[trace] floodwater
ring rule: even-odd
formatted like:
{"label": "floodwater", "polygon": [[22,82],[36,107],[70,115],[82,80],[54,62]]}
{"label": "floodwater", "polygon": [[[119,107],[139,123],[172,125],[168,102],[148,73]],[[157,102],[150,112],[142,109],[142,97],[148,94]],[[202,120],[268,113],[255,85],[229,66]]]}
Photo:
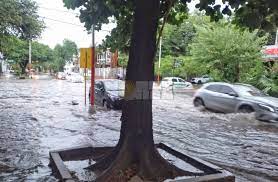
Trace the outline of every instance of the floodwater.
{"label": "floodwater", "polygon": [[[99,108],[93,116],[88,113],[88,108],[84,102],[84,83],[72,83],[60,80],[11,80],[0,79],[0,181],[33,181],[46,182],[59,181],[51,175],[51,170],[48,166],[49,162],[49,151],[52,150],[88,144],[97,145],[115,145],[119,136],[121,112],[117,111],[105,111]],[[154,91],[153,111],[154,117],[154,136],[156,142],[162,142],[180,151],[213,163],[230,171],[236,175],[237,181],[278,181],[278,124],[261,122],[255,120],[253,115],[247,114],[225,114],[213,113],[203,110],[197,110],[192,105],[192,98],[186,94],[179,94],[174,96],[169,93],[163,93],[161,99],[159,91]],[[68,164],[70,169],[83,169],[79,166],[85,167],[88,163],[80,163],[80,166]]]}

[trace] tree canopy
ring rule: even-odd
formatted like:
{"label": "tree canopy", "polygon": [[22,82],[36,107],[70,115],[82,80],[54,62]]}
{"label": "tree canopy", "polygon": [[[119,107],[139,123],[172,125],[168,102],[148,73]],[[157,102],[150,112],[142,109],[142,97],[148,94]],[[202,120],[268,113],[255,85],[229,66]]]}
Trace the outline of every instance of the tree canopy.
{"label": "tree canopy", "polygon": [[180,25],[179,26],[167,24],[165,27],[164,32],[162,39],[162,55],[170,55],[177,56],[181,54],[185,55],[189,53],[188,45],[191,43],[193,36],[194,38],[195,32],[194,27],[192,23],[188,21],[185,21]]}
{"label": "tree canopy", "polygon": [[262,62],[262,57],[261,53],[262,47],[266,43],[267,37],[258,37],[258,31],[249,32],[247,29],[243,31],[237,28],[233,25],[222,22],[217,23],[211,23],[207,25],[199,26],[197,28],[197,35],[193,42],[190,46],[191,50],[192,59],[201,64],[207,65],[207,69],[212,71],[215,77],[219,79],[231,82],[235,82],[244,81],[244,77],[245,73],[249,73],[251,68],[252,69]]}
{"label": "tree canopy", "polygon": [[78,49],[76,43],[68,39],[64,39],[66,40],[63,40],[63,44],[57,44],[54,49],[54,61],[52,65],[54,70],[57,71],[63,71],[64,67],[66,63],[72,63],[74,57],[78,56]]}
{"label": "tree canopy", "polygon": [[44,27],[44,24],[37,12],[38,11],[38,7],[36,3],[32,0],[0,0],[0,32],[1,36],[0,38],[4,35],[13,35],[18,36],[22,38],[31,40],[32,39],[39,37]]}
{"label": "tree canopy", "polygon": [[[93,23],[95,24],[97,29],[101,29],[101,25],[109,22],[109,17],[113,17],[116,21],[117,27],[112,30],[111,35],[107,36],[103,43],[104,47],[112,48],[112,50],[117,49],[124,52],[128,52],[130,44],[130,38],[132,30],[132,23],[134,11],[134,1],[114,0],[91,0],[85,3],[85,1],[73,0],[64,0],[65,6],[72,9],[81,7],[80,14],[80,20],[85,23],[87,30],[90,30]],[[278,24],[278,11],[277,13],[278,6],[275,0],[244,0],[240,1],[234,0],[223,0],[221,4],[217,4],[215,0],[201,0],[196,4],[196,8],[200,11],[205,11],[206,15],[210,16],[212,21],[217,21],[224,17],[225,15],[232,16],[233,23],[250,29],[251,30],[259,29],[268,32],[273,32],[276,28]],[[180,24],[186,16],[188,10],[186,4],[192,1],[190,0],[160,0],[160,17],[163,17],[165,21],[171,24]],[[163,19],[160,20],[161,24],[163,24]]]}
{"label": "tree canopy", "polygon": [[[7,50],[6,48],[4,53],[5,57],[15,69],[19,74],[24,73],[26,65],[26,59],[28,63],[29,51],[29,42],[18,38],[13,36],[12,35],[9,39],[9,43],[10,45]],[[50,62],[54,60],[53,51],[49,46],[42,44],[38,42],[34,41],[33,43],[32,41],[32,60],[33,64],[38,65],[42,65],[46,63],[46,62]]]}
{"label": "tree canopy", "polygon": [[[64,67],[67,62],[72,62],[74,57],[78,56],[78,51],[76,43],[70,40],[65,39],[62,45],[57,44],[53,50],[48,46],[44,44],[40,43],[34,40],[31,45],[32,47],[32,64],[34,68],[38,68],[40,71],[45,70],[51,70],[55,72],[59,71],[63,71]],[[10,36],[8,40],[8,44],[11,45],[7,47],[4,52],[5,57],[15,69],[19,74],[25,72],[26,64],[28,63],[29,51],[29,42],[25,40],[18,38],[14,36]]]}
{"label": "tree canopy", "polygon": [[[155,147],[153,135],[152,122],[152,92],[154,76],[154,58],[156,54],[158,39],[166,22],[173,24],[180,24],[186,16],[187,12],[187,3],[192,0],[136,0],[132,1],[122,0],[64,0],[64,4],[68,8],[74,9],[79,8],[80,12],[80,21],[85,23],[85,27],[89,30],[93,24],[97,30],[101,29],[101,25],[109,22],[109,18],[113,17],[118,25],[112,32],[111,36],[115,36],[110,39],[108,43],[116,48],[122,46],[125,50],[129,50],[129,57],[127,68],[125,87],[124,105],[122,110],[120,138],[116,146],[96,163],[89,167],[90,169],[103,171],[96,181],[129,181],[130,177],[119,175],[126,171],[133,171],[144,180],[149,181],[162,181],[166,179],[187,175],[196,176],[198,174],[183,170],[171,164],[162,157]],[[196,7],[200,10],[205,10],[206,14],[210,16],[212,20],[218,21],[223,15],[231,15],[234,11],[235,21],[239,25],[244,24],[252,29],[257,28],[263,28],[271,27],[263,25],[277,25],[277,21],[270,22],[268,19],[272,17],[277,20],[277,9],[274,0],[225,0],[226,3],[222,9],[220,5],[215,4],[215,0],[200,0]]]}
{"label": "tree canopy", "polygon": [[34,0],[0,0],[0,52],[2,52],[6,58],[11,59],[17,62],[23,73],[28,61],[28,43],[23,40],[32,40],[38,38],[41,34],[44,28],[44,24],[37,13],[38,7]]}

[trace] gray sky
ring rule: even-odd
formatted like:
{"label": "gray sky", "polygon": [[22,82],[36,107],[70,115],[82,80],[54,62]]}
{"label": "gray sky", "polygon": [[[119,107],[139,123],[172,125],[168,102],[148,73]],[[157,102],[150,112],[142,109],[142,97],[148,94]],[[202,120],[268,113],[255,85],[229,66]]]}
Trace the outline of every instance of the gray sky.
{"label": "gray sky", "polygon": [[[67,38],[77,43],[78,47],[90,47],[91,43],[91,35],[88,34],[84,27],[80,22],[78,17],[75,16],[78,14],[78,11],[69,10],[63,6],[63,0],[35,0],[39,6],[39,15],[43,18],[46,25],[46,28],[43,33],[39,41],[40,42],[49,45],[52,49],[58,43],[62,43],[63,39]],[[102,42],[102,41],[108,33],[107,31],[96,32],[96,43],[98,44]],[[102,30],[111,30],[116,24],[110,24],[108,25],[103,25]],[[189,4],[190,11],[194,11],[195,2]],[[216,0],[219,2],[222,0]],[[65,21],[67,23],[61,23]]]}
{"label": "gray sky", "polygon": [[[42,34],[40,39],[38,41],[42,43],[46,44],[53,48],[58,43],[62,43],[63,39],[67,38],[77,43],[78,47],[89,47],[91,44],[91,35],[88,34],[83,25],[76,16],[78,13],[78,11],[69,10],[63,6],[63,0],[36,0],[39,6],[39,15],[43,18],[46,25],[46,28]],[[96,44],[101,43],[101,40],[105,38],[108,33],[107,31],[96,32]],[[104,25],[103,28],[105,30],[111,30],[115,25],[112,24],[108,25]],[[65,21],[67,23],[61,23]]]}

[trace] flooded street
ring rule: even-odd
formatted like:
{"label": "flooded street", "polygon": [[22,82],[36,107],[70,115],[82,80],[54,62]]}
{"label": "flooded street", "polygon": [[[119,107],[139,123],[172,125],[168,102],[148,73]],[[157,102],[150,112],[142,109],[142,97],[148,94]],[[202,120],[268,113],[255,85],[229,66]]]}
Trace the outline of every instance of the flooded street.
{"label": "flooded street", "polygon": [[[49,151],[69,147],[85,144],[100,145],[115,145],[119,136],[121,111],[107,111],[97,108],[96,114],[92,116],[88,113],[88,108],[84,103],[84,83],[75,83],[59,80],[8,80],[0,79],[0,181],[58,181],[51,174],[51,170],[48,166],[49,162]],[[255,121],[253,114],[225,114],[213,113],[203,110],[198,110],[192,106],[192,98],[185,94],[172,95],[168,93],[162,94],[161,100],[159,91],[155,90],[153,103],[154,127],[155,142],[162,142],[180,151],[208,161],[235,173],[237,181],[278,181],[278,124]]]}

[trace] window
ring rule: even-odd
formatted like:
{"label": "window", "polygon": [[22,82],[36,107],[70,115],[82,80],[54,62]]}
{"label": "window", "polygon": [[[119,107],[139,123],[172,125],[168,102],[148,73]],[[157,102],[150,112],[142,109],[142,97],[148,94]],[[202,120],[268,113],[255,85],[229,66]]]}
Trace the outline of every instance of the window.
{"label": "window", "polygon": [[231,87],[227,86],[221,86],[221,88],[220,92],[224,94],[235,93],[235,92]]}
{"label": "window", "polygon": [[267,96],[267,95],[263,93],[263,92],[252,86],[244,85],[234,85],[235,90],[241,95],[248,96]]}
{"label": "window", "polygon": [[100,90],[102,86],[101,82],[96,82],[95,85],[96,89],[99,89]]}
{"label": "window", "polygon": [[216,92],[220,92],[220,87],[222,86],[218,85],[210,85],[205,88],[206,89],[210,91]]}
{"label": "window", "polygon": [[178,79],[179,82],[186,82],[182,79]]}
{"label": "window", "polygon": [[123,81],[118,80],[116,81],[107,81],[109,80],[103,82],[103,83],[105,87],[106,90],[109,91],[115,91],[124,90],[125,88],[125,82]]}
{"label": "window", "polygon": [[172,82],[178,82],[176,78],[174,78],[173,77]]}

